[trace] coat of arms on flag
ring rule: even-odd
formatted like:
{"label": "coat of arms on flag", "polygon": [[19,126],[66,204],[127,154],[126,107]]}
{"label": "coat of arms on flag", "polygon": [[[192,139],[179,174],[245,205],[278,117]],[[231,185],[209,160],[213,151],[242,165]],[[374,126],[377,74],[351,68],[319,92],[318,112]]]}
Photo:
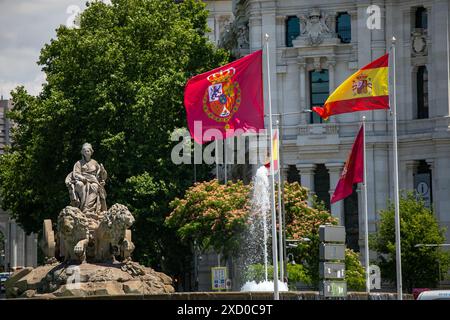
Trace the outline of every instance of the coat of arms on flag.
{"label": "coat of arms on flag", "polygon": [[229,128],[228,122],[233,115],[239,108],[241,101],[241,90],[238,82],[232,79],[235,73],[235,68],[232,67],[225,70],[221,70],[208,76],[207,79],[211,84],[205,92],[203,100],[203,109],[209,118],[219,122],[227,123],[224,128]]}

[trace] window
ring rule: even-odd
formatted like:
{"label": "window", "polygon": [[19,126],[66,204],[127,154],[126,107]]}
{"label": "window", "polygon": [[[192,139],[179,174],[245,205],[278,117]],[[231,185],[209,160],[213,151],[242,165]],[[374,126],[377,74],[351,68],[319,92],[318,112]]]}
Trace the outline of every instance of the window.
{"label": "window", "polygon": [[[323,69],[320,71],[310,71],[309,75],[310,83],[310,103],[311,109],[315,106],[323,106],[329,94],[329,83],[328,70]],[[310,123],[322,123],[322,119],[319,115],[312,111],[310,118]]]}
{"label": "window", "polygon": [[323,201],[327,210],[330,210],[330,192],[329,194],[330,187],[330,183],[329,174],[324,164],[317,164],[316,167],[314,177],[314,190],[318,200]]}
{"label": "window", "polygon": [[429,118],[428,94],[428,74],[426,66],[419,66],[417,72],[417,79],[416,77],[417,85],[417,119],[424,119]]}
{"label": "window", "polygon": [[289,16],[286,21],[286,46],[288,47],[292,47],[293,45],[292,41],[298,37],[300,33],[300,29],[299,18],[296,16]]}
{"label": "window", "polygon": [[417,7],[415,13],[415,28],[426,29],[427,29],[427,10],[423,7]]}
{"label": "window", "polygon": [[357,186],[358,185],[354,184],[352,194],[348,197],[344,199],[344,222],[340,222],[341,224],[344,223],[346,232],[346,246],[356,252],[360,252],[359,241],[359,222],[358,201]]}
{"label": "window", "polygon": [[337,17],[336,24],[336,32],[338,36],[341,41],[341,43],[350,43],[351,41],[351,17],[348,13],[344,12],[345,13],[339,13]]}

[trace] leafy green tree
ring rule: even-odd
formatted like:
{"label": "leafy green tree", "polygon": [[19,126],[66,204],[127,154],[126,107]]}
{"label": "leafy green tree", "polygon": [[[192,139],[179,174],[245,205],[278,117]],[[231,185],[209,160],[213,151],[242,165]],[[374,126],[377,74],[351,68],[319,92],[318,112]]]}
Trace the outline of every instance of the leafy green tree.
{"label": "leafy green tree", "polygon": [[[445,241],[444,230],[440,229],[437,221],[431,210],[426,207],[422,199],[418,199],[414,193],[403,194],[400,200],[400,227],[402,262],[402,277],[404,287],[411,292],[414,287],[436,287],[440,277],[447,273],[449,265],[449,256],[438,247],[429,247],[423,246],[415,247],[419,244],[441,244]],[[380,220],[377,233],[371,241],[373,249],[380,253],[379,258],[382,277],[396,284],[396,259],[395,236],[395,218],[394,204],[390,203],[387,209],[380,212],[381,219]]]}
{"label": "leafy green tree", "polygon": [[[186,125],[183,98],[184,85],[189,77],[228,62],[228,53],[215,48],[206,38],[208,14],[202,1],[188,0],[177,3],[172,0],[112,0],[112,6],[98,1],[90,2],[80,18],[80,28],[70,29],[61,25],[56,31],[56,38],[43,47],[38,63],[45,73],[47,81],[38,97],[31,96],[22,88],[17,88],[12,94],[15,106],[8,116],[16,123],[12,133],[14,143],[0,161],[0,193],[3,207],[30,233],[40,230],[44,218],[55,219],[61,209],[68,204],[68,194],[63,180],[79,157],[82,143],[88,141],[95,149],[94,158],[105,165],[109,175],[107,183],[108,205],[117,202],[127,205],[136,217],[133,239],[137,246],[134,255],[140,261],[158,268],[163,258],[166,266],[177,269],[188,261],[189,249],[185,244],[176,242],[176,238],[164,225],[165,216],[169,213],[168,202],[183,192],[193,181],[192,166],[176,166],[170,161],[171,150],[175,142],[170,141],[170,135],[175,129]],[[198,180],[207,177],[206,173],[197,166]],[[174,257],[170,263],[168,254]]]}

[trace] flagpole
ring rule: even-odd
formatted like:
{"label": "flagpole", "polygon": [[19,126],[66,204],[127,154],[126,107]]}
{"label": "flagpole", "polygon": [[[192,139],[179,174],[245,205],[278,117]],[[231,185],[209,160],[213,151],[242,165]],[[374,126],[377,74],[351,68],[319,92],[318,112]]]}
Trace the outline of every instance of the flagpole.
{"label": "flagpole", "polygon": [[219,178],[219,152],[218,141],[216,138],[215,143],[215,150],[216,166],[216,177],[219,183],[220,183]]}
{"label": "flagpole", "polygon": [[270,79],[270,73],[269,50],[269,35],[266,33],[264,38],[266,47],[266,54],[267,74],[268,94],[269,116],[269,131],[270,139],[271,155],[270,159],[271,189],[271,196],[272,226],[272,240],[273,262],[273,272],[274,294],[274,300],[279,300],[278,275],[278,256],[277,241],[276,220],[275,193],[274,163],[273,158],[274,150],[273,145],[272,114],[271,94]]}
{"label": "flagpole", "polygon": [[368,236],[369,238],[368,223],[368,207],[367,184],[367,173],[366,140],[366,127],[365,123],[367,118],[364,116],[362,117],[363,135],[363,164],[364,168],[363,172],[364,178],[363,183],[364,191],[363,189],[364,203],[364,221],[365,227],[364,225],[365,239],[364,237],[365,245],[365,254],[366,288],[366,292],[370,294],[370,286],[369,263],[369,241]]}
{"label": "flagpole", "polygon": [[227,184],[227,141],[225,137],[224,142],[224,183]]}
{"label": "flagpole", "polygon": [[397,125],[396,102],[396,70],[395,66],[396,58],[396,53],[395,46],[396,38],[392,36],[393,73],[393,98],[392,108],[393,126],[393,150],[394,172],[394,194],[395,216],[395,231],[396,253],[396,267],[397,289],[398,299],[402,301],[402,279],[401,256],[400,224],[399,201],[399,193],[398,170],[398,161],[397,138]]}
{"label": "flagpole", "polygon": [[280,253],[279,251],[280,271],[280,278],[281,282],[284,282],[284,261],[283,250],[284,252],[283,245],[283,227],[282,212],[281,179],[281,174],[280,151],[280,139],[279,122],[277,119],[276,123],[277,137],[278,143],[277,141],[278,173],[278,210],[279,232],[279,247]]}

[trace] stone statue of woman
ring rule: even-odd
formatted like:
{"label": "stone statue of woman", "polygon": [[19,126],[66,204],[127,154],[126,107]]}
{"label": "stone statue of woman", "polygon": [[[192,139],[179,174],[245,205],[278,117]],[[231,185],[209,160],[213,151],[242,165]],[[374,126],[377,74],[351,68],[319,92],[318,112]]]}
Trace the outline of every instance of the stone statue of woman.
{"label": "stone statue of woman", "polygon": [[107,176],[107,173],[102,164],[98,164],[92,157],[94,151],[90,143],[84,143],[81,151],[82,159],[76,162],[72,171],[66,178],[65,183],[68,188],[71,202],[71,206],[79,208],[84,213],[97,215],[107,210],[106,201],[106,193],[104,187]]}

